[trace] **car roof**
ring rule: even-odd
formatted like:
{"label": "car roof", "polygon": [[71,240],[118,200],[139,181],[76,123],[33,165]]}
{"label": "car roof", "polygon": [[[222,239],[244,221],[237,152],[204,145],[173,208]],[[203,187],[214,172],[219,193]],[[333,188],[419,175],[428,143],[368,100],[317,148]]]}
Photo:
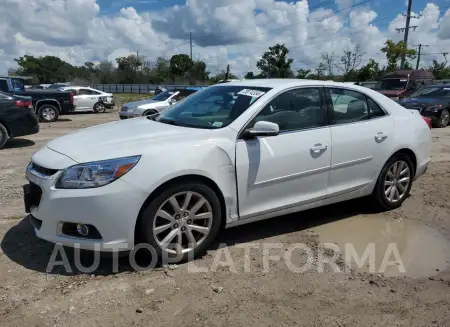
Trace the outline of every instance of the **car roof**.
{"label": "car roof", "polygon": [[361,90],[361,88],[355,84],[338,82],[330,81],[317,80],[301,79],[253,79],[251,80],[243,80],[230,82],[222,84],[217,84],[214,86],[220,87],[237,86],[260,87],[266,87],[276,89],[281,89],[289,87],[304,86],[327,86],[342,87],[346,87],[357,90]]}

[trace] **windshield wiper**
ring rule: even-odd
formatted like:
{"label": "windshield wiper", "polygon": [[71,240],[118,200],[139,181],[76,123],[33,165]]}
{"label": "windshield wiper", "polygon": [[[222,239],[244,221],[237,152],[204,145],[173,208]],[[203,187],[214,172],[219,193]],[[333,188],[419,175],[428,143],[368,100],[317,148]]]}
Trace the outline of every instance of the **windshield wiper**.
{"label": "windshield wiper", "polygon": [[181,126],[186,127],[186,125],[177,121],[172,119],[162,118],[161,119],[157,121],[159,122],[172,125],[177,126]]}

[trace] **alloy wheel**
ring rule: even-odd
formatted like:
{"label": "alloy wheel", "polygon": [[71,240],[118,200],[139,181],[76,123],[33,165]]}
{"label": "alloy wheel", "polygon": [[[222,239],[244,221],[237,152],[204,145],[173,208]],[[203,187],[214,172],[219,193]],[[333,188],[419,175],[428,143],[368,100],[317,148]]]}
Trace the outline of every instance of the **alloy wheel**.
{"label": "alloy wheel", "polygon": [[213,220],[213,213],[211,205],[207,199],[202,195],[198,193],[189,191],[178,193],[165,200],[158,210],[153,220],[153,226],[152,230],[155,241],[161,249],[169,254],[184,254],[194,250],[203,243],[210,233]]}
{"label": "alloy wheel", "polygon": [[50,121],[54,119],[56,115],[53,109],[49,108],[44,108],[42,112],[42,116],[46,119],[44,120]]}
{"label": "alloy wheel", "polygon": [[399,201],[403,199],[407,192],[409,188],[411,181],[411,173],[410,169],[408,165],[405,161],[396,161],[389,169],[386,175],[384,183],[384,193],[386,198],[389,202],[394,203]]}
{"label": "alloy wheel", "polygon": [[443,111],[443,112],[441,116],[441,125],[445,127],[446,126],[447,126],[450,120],[450,115],[448,111],[447,110]]}
{"label": "alloy wheel", "polygon": [[105,105],[104,104],[100,104],[100,103],[96,105],[96,108],[98,112],[103,112],[107,109],[105,109]]}

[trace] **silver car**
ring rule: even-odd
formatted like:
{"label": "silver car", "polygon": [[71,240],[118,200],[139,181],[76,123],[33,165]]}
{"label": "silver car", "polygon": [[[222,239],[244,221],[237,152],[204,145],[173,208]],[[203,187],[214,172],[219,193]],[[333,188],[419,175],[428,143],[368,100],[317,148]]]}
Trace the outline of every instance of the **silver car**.
{"label": "silver car", "polygon": [[182,89],[167,90],[163,92],[158,94],[151,99],[128,103],[124,104],[119,112],[120,119],[134,118],[135,117],[151,115],[159,112],[169,107],[173,104],[196,92],[202,88],[196,87],[190,87]]}
{"label": "silver car", "polygon": [[107,93],[88,87],[72,86],[59,88],[58,90],[71,92],[74,96],[74,101],[75,111],[93,111],[97,113],[102,113],[109,109],[113,108],[115,104],[115,100],[112,93]]}

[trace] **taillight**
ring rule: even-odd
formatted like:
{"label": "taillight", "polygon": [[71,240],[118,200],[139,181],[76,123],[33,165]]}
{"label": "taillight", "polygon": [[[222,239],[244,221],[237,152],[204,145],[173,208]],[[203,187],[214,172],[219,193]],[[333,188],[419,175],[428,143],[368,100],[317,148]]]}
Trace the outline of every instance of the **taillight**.
{"label": "taillight", "polygon": [[16,102],[16,106],[20,108],[32,108],[32,101],[17,100]]}
{"label": "taillight", "polygon": [[69,91],[70,104],[73,104],[74,102],[74,97],[72,93],[70,92]]}
{"label": "taillight", "polygon": [[430,129],[432,128],[432,120],[430,118],[426,117],[423,117],[422,115],[422,117],[427,124]]}

